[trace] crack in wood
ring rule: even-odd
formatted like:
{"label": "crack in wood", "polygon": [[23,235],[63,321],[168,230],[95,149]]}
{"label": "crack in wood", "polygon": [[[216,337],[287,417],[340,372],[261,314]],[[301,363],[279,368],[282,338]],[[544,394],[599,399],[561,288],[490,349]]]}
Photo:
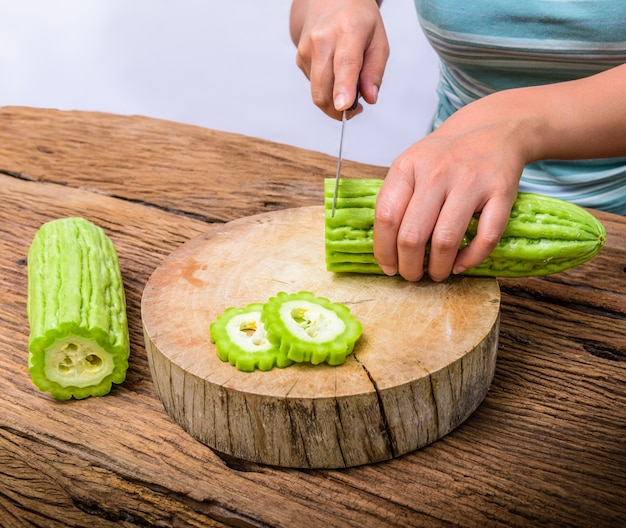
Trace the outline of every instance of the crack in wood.
{"label": "crack in wood", "polygon": [[348,466],[347,460],[342,447],[341,436],[342,438],[341,429],[338,425],[342,423],[341,414],[341,407],[339,402],[337,398],[334,399],[335,404],[335,408],[338,419],[338,423],[335,423],[335,427],[336,435],[338,442],[337,443],[343,466]]}
{"label": "crack in wood", "polygon": [[622,362],[626,361],[626,351],[620,351],[607,345],[606,343],[595,342],[591,341],[585,341],[581,343],[583,347],[590,355],[611,361]]}
{"label": "crack in wood", "polygon": [[355,353],[355,358],[369,379],[375,391],[376,397],[382,423],[382,428],[381,433],[384,438],[388,451],[393,459],[398,456],[394,445],[393,437],[382,396],[376,381],[367,368],[366,365],[359,360],[357,355]]}
{"label": "crack in wood", "polygon": [[0,168],[0,174],[1,174],[21,180],[31,182],[36,181],[35,179],[26,175],[25,174],[10,170]]}

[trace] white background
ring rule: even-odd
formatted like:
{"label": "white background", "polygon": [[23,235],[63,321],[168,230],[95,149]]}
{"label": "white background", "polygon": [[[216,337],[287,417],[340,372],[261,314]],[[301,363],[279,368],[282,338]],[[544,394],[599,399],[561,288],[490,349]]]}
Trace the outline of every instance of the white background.
{"label": "white background", "polygon": [[[0,0],[0,105],[19,105],[39,107],[104,111],[121,114],[139,114],[250,135],[336,155],[340,131],[339,122],[332,120],[311,104],[308,81],[295,65],[295,48],[287,32],[290,0]],[[382,10],[392,51],[378,103],[350,122],[345,133],[344,158],[387,167],[400,152],[425,134],[436,100],[436,57],[422,36],[412,0],[385,0]]]}

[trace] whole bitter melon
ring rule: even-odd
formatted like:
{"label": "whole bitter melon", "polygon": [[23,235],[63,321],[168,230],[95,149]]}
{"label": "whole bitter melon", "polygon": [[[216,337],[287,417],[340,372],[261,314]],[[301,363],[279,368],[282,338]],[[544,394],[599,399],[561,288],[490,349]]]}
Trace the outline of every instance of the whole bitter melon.
{"label": "whole bitter melon", "polygon": [[[540,276],[556,273],[588,261],[602,249],[606,239],[606,231],[601,222],[587,210],[570,202],[537,194],[520,192],[513,206],[507,226],[499,242],[489,256],[479,265],[465,271],[463,275],[506,277]],[[325,246],[327,271],[383,274],[373,255],[373,235],[375,204],[383,179],[340,179],[335,214],[331,215],[332,202],[335,182],[331,177],[325,180]],[[460,248],[468,245],[476,234],[479,214],[475,214],[468,226]],[[426,265],[428,257],[428,247],[425,258]]]}
{"label": "whole bitter melon", "polygon": [[112,383],[121,383],[125,379],[130,351],[125,298],[118,258],[113,244],[101,228],[82,218],[74,217],[54,220],[42,225],[33,238],[28,255],[28,290],[27,311],[30,327],[29,350],[29,372],[34,383],[40,390],[50,392],[52,396],[59,399],[81,398],[106,395],[111,389]]}

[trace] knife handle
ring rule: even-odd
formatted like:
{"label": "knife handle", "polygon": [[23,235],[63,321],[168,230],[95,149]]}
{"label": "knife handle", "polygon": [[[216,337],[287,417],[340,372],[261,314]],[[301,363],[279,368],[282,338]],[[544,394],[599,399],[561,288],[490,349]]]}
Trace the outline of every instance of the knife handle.
{"label": "knife handle", "polygon": [[356,109],[358,104],[358,102],[360,95],[359,91],[359,87],[357,84],[356,92],[356,96],[352,106],[347,109],[348,111],[352,111]]}

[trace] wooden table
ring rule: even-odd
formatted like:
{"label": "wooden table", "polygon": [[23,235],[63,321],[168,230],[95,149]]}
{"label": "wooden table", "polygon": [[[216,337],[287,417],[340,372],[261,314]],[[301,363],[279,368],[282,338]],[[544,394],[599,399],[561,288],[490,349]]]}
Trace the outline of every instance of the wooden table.
{"label": "wooden table", "polygon": [[[247,137],[142,117],[8,107],[0,109],[0,526],[189,526],[286,527],[309,526],[347,527],[402,526],[626,526],[626,218],[598,212],[608,231],[608,243],[600,255],[587,264],[551,277],[500,281],[502,292],[500,343],[495,378],[486,400],[462,426],[432,445],[388,462],[342,470],[294,470],[262,466],[220,455],[192,438],[169,418],[154,390],[145,351],[140,315],[141,293],[152,272],[176,247],[218,224],[260,212],[322,204],[322,178],[334,174],[336,161],[333,157]],[[34,387],[27,373],[26,256],[30,241],[42,222],[67,215],[81,215],[103,227],[117,246],[126,289],[132,348],[127,381],[103,398],[58,403]],[[345,162],[345,176],[384,176],[386,169]]]}

